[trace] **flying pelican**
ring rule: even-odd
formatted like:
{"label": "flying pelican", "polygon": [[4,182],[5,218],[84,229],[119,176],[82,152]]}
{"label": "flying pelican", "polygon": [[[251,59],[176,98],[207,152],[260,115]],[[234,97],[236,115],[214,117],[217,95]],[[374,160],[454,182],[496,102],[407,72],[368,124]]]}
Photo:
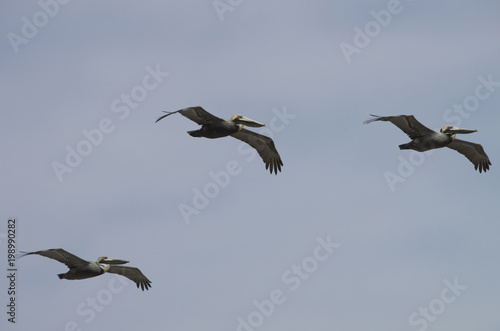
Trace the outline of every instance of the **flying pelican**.
{"label": "flying pelican", "polygon": [[409,115],[389,116],[383,117],[371,114],[374,118],[364,121],[364,125],[376,121],[388,121],[394,124],[409,136],[412,141],[405,144],[399,145],[400,150],[409,149],[421,152],[438,148],[447,147],[455,150],[462,154],[466,157],[474,164],[474,168],[480,172],[489,170],[490,161],[487,155],[484,151],[481,145],[461,140],[455,138],[455,134],[465,134],[477,132],[477,130],[462,129],[449,125],[444,126],[439,132],[434,131],[426,127],[416,120],[413,115]]}
{"label": "flying pelican", "polygon": [[139,285],[144,292],[144,289],[148,290],[151,285],[150,281],[139,269],[134,267],[118,266],[117,265],[129,263],[129,261],[110,258],[103,256],[99,257],[96,262],[86,261],[60,248],[52,249],[31,252],[21,252],[25,253],[18,257],[36,254],[53,259],[65,264],[70,270],[66,273],[58,274],[59,279],[66,279],[70,280],[91,278],[102,274],[108,272],[124,276],[135,282],[139,289]]}
{"label": "flying pelican", "polygon": [[243,128],[244,125],[251,127],[261,127],[266,125],[238,114],[232,116],[230,120],[225,120],[217,117],[209,113],[199,106],[182,109],[174,112],[163,112],[167,113],[158,118],[155,123],[172,114],[179,113],[184,116],[202,126],[199,130],[188,131],[187,133],[194,137],[218,138],[222,137],[231,136],[245,142],[255,148],[265,163],[271,174],[280,171],[283,163],[275,147],[273,140],[270,138]]}

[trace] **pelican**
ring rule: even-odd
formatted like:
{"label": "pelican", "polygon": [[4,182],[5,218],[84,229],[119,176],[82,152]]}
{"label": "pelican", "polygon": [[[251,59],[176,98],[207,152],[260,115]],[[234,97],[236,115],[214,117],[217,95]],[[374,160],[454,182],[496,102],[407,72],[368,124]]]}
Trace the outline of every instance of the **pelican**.
{"label": "pelican", "polygon": [[489,170],[490,161],[487,155],[481,145],[461,140],[455,138],[455,134],[467,134],[477,132],[477,130],[463,129],[448,125],[441,128],[439,132],[434,131],[426,127],[416,120],[413,115],[387,116],[383,117],[371,114],[374,118],[364,121],[364,125],[376,121],[388,121],[392,123],[408,135],[412,141],[405,144],[399,145],[400,150],[411,149],[420,152],[438,148],[447,147],[457,151],[465,156],[474,164],[474,168],[480,172]]}
{"label": "pelican", "polygon": [[139,269],[134,267],[119,266],[117,265],[129,263],[129,261],[110,258],[105,256],[99,257],[96,262],[86,261],[60,248],[30,252],[21,252],[25,253],[18,257],[36,254],[50,258],[65,264],[70,270],[66,273],[58,274],[59,279],[77,280],[95,277],[107,272],[121,275],[130,279],[136,283],[137,288],[141,287],[142,291],[147,290],[151,287],[151,282]]}
{"label": "pelican", "polygon": [[199,130],[188,131],[187,133],[194,137],[205,137],[210,139],[231,136],[245,142],[255,148],[265,163],[271,174],[280,171],[283,163],[275,147],[273,140],[270,138],[243,128],[244,125],[251,127],[261,127],[266,125],[238,114],[232,116],[230,120],[225,120],[217,117],[209,113],[199,106],[187,108],[172,112],[168,112],[164,111],[165,114],[158,118],[155,123],[172,114],[179,113],[184,116],[202,126]]}

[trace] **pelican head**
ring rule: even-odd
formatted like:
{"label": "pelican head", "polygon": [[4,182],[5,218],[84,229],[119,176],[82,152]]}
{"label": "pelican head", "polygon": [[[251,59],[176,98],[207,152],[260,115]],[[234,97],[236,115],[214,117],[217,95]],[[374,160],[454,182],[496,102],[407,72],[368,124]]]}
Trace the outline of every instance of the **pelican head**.
{"label": "pelican head", "polygon": [[131,261],[117,259],[111,258],[104,256],[102,256],[98,258],[96,262],[100,264],[109,264],[107,265],[113,264],[117,265],[129,263]]}
{"label": "pelican head", "polygon": [[261,127],[266,125],[238,114],[231,116],[231,121],[237,124],[241,125],[245,125],[251,127]]}
{"label": "pelican head", "polygon": [[455,134],[467,134],[477,132],[477,130],[464,129],[456,127],[449,125],[447,125],[440,129],[440,131],[441,133],[454,135]]}

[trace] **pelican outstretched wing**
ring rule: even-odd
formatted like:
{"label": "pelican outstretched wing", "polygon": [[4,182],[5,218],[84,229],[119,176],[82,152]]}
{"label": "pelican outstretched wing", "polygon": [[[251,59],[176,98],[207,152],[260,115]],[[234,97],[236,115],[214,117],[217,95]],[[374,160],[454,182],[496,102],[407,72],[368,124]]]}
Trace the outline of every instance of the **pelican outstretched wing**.
{"label": "pelican outstretched wing", "polygon": [[31,255],[35,254],[50,258],[65,264],[69,268],[87,265],[89,262],[82,259],[60,248],[50,249],[33,252],[24,253],[20,257],[26,256],[27,255]]}
{"label": "pelican outstretched wing", "polygon": [[126,277],[135,282],[139,289],[139,285],[144,292],[144,289],[148,290],[151,286],[151,282],[138,268],[122,266],[110,265],[110,266],[107,272],[121,275]]}
{"label": "pelican outstretched wing", "polygon": [[414,139],[418,137],[429,133],[433,133],[434,131],[428,128],[417,121],[413,115],[387,116],[383,117],[371,114],[374,118],[366,120],[362,123],[367,124],[376,121],[388,121],[394,124],[404,132],[412,139]]}
{"label": "pelican outstretched wing", "polygon": [[209,113],[199,106],[194,107],[190,107],[176,111],[172,112],[168,112],[164,111],[165,115],[163,115],[156,120],[155,123],[168,116],[177,113],[179,113],[200,125],[220,122],[224,120]]}
{"label": "pelican outstretched wing", "polygon": [[475,170],[479,170],[480,174],[482,171],[486,172],[491,164],[491,163],[487,155],[481,145],[474,143],[457,139],[454,139],[453,142],[446,146],[447,147],[457,151],[462,154],[470,160],[474,165]]}
{"label": "pelican outstretched wing", "polygon": [[283,163],[275,147],[273,140],[270,138],[254,132],[244,129],[240,129],[242,130],[230,135],[233,137],[240,140],[245,142],[257,150],[257,151],[265,163],[267,168],[272,175],[273,171],[276,175],[278,171],[281,171],[281,166],[283,166]]}

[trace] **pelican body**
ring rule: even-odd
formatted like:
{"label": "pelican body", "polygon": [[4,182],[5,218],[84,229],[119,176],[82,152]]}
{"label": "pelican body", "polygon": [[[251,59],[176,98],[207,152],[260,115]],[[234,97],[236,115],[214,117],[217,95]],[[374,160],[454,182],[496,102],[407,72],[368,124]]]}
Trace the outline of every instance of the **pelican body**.
{"label": "pelican body", "polygon": [[202,125],[201,129],[197,130],[189,131],[187,132],[193,137],[203,137],[211,139],[219,138],[228,136],[236,133],[242,130],[244,125],[252,127],[261,127],[265,125],[263,124],[252,120],[241,115],[237,114],[232,116],[230,120],[221,119],[221,121],[215,121],[212,123],[207,123]]}
{"label": "pelican body", "polygon": [[230,136],[245,142],[257,150],[266,165],[266,169],[269,169],[271,174],[280,171],[283,163],[276,149],[272,139],[254,132],[244,129],[244,126],[255,127],[261,127],[266,125],[238,114],[232,116],[230,120],[221,119],[207,112],[200,106],[182,109],[174,112],[167,112],[156,120],[156,122],[172,114],[178,113],[203,126],[198,130],[188,131],[187,133],[193,137],[203,137],[212,139]]}
{"label": "pelican body", "polygon": [[[433,131],[433,132],[416,138],[408,143],[399,145],[400,150],[407,149],[411,149],[420,152],[424,152],[433,149],[445,147],[451,143],[455,140],[455,134],[449,133],[445,133],[447,129],[455,127],[449,126],[444,126],[439,132]],[[472,131],[475,132],[476,130]]]}
{"label": "pelican body", "polygon": [[131,267],[119,266],[130,262],[125,260],[115,259],[104,256],[99,257],[96,262],[90,261],[86,261],[60,248],[32,252],[28,252],[21,255],[20,257],[36,254],[53,259],[65,264],[69,268],[69,272],[58,274],[59,279],[78,280],[95,277],[103,274],[107,272],[112,273],[119,274],[128,278],[135,282],[138,289],[140,285],[142,290],[146,289],[147,290],[151,287],[151,283],[141,271],[137,268]]}
{"label": "pelican body", "polygon": [[464,155],[474,164],[474,168],[480,172],[489,170],[490,161],[481,145],[457,139],[455,134],[468,134],[476,132],[478,130],[463,129],[448,125],[441,128],[439,132],[429,129],[416,120],[413,115],[409,115],[389,116],[383,117],[375,115],[370,115],[375,117],[363,122],[366,124],[376,121],[388,121],[394,124],[409,136],[413,140],[408,143],[399,145],[400,150],[409,149],[414,150],[419,152],[423,152],[434,149],[445,147],[453,149]]}

